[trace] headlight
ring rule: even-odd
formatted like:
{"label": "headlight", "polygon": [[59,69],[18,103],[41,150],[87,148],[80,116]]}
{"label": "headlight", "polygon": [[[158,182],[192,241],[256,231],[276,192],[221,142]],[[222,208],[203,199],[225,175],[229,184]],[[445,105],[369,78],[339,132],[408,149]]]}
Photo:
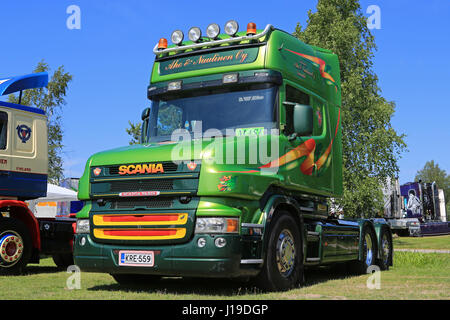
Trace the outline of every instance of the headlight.
{"label": "headlight", "polygon": [[76,233],[79,234],[85,233],[89,233],[90,231],[89,219],[79,219],[77,220],[76,229]]}
{"label": "headlight", "polygon": [[231,218],[223,217],[225,218],[215,217],[214,218],[198,217],[196,224],[195,233],[238,233],[239,229],[238,226],[239,218]]}
{"label": "headlight", "polygon": [[196,42],[200,40],[201,36],[201,32],[200,28],[196,27],[192,27],[188,32],[188,36],[191,41]]}

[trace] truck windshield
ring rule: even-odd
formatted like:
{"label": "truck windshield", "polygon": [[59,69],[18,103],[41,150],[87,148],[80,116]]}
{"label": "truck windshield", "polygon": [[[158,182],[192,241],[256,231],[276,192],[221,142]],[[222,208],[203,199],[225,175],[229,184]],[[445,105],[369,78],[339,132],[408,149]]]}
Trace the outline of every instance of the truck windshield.
{"label": "truck windshield", "polygon": [[213,89],[206,91],[192,91],[176,97],[159,97],[152,101],[150,119],[149,142],[155,142],[170,141],[172,133],[178,129],[186,129],[189,133],[197,132],[202,134],[209,130],[220,131],[223,136],[230,135],[242,135],[250,131],[257,134],[262,134],[276,127],[276,107],[277,87],[270,84],[260,84],[232,89]]}

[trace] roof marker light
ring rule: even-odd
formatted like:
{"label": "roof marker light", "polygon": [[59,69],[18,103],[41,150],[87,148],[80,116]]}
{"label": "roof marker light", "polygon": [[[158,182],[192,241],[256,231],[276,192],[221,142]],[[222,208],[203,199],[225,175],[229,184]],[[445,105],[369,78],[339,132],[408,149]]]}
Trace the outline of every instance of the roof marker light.
{"label": "roof marker light", "polygon": [[239,27],[238,23],[234,20],[229,20],[225,25],[225,29],[224,27],[226,34],[227,34],[232,37],[238,32]]}
{"label": "roof marker light", "polygon": [[249,24],[248,22],[247,29],[247,36],[251,35],[255,35],[256,33],[256,24],[252,22],[250,22]]}
{"label": "roof marker light", "polygon": [[227,74],[223,75],[223,81],[224,85],[226,83],[234,83],[238,82],[238,73],[234,73],[232,74]]}
{"label": "roof marker light", "polygon": [[171,41],[176,45],[181,45],[182,42],[184,38],[184,35],[182,31],[180,30],[176,30],[172,32],[171,37]]}
{"label": "roof marker light", "polygon": [[216,39],[220,33],[220,28],[218,24],[214,23],[213,23],[207,26],[206,33],[208,37],[212,39]]}
{"label": "roof marker light", "polygon": [[201,38],[201,32],[200,28],[196,27],[193,27],[189,29],[188,34],[189,39],[194,42],[198,42]]}
{"label": "roof marker light", "polygon": [[167,39],[163,38],[161,38],[158,43],[158,50],[160,50],[167,49],[168,45]]}
{"label": "roof marker light", "polygon": [[181,88],[182,81],[173,81],[168,84],[167,90],[170,91],[176,90],[180,90]]}

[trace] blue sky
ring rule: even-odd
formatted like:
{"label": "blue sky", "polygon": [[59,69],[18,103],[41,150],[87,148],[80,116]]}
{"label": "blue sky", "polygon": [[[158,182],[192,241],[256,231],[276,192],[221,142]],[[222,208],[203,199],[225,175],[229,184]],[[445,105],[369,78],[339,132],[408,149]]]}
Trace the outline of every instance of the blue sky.
{"label": "blue sky", "polygon": [[[315,12],[316,0],[240,1],[230,0],[225,2],[209,1],[88,0],[80,1],[51,0],[31,1],[3,1],[0,13],[0,25],[2,36],[0,55],[0,78],[30,73],[42,58],[54,69],[61,65],[74,76],[69,88],[63,112],[65,175],[69,177],[81,177],[87,157],[96,152],[128,144],[129,138],[125,131],[129,120],[137,122],[144,107],[148,106],[146,91],[154,58],[152,50],[159,37],[169,38],[172,30],[181,29],[186,33],[191,26],[199,26],[204,30],[209,23],[215,22],[222,26],[230,19],[236,19],[243,29],[250,20],[262,28],[268,23],[291,33],[298,22],[305,27],[309,8]],[[378,47],[374,61],[374,69],[379,78],[379,85],[385,98],[396,103],[396,113],[392,122],[397,132],[406,134],[409,152],[403,154],[400,163],[400,183],[413,180],[416,172],[429,160],[434,160],[450,174],[450,98],[450,60],[447,55],[450,50],[450,2],[446,0],[412,1],[401,0],[391,1],[363,0],[361,5],[364,14],[370,5],[378,5],[381,11],[381,29],[372,30]],[[81,30],[69,30],[65,24],[69,16],[65,11],[72,4],[81,8]]]}

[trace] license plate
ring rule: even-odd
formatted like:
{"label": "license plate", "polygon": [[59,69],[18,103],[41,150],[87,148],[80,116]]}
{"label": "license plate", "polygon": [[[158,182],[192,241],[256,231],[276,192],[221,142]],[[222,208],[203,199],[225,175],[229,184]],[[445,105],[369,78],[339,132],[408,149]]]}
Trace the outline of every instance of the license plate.
{"label": "license plate", "polygon": [[153,267],[154,265],[154,252],[152,251],[119,251],[119,265],[124,266],[134,266]]}

